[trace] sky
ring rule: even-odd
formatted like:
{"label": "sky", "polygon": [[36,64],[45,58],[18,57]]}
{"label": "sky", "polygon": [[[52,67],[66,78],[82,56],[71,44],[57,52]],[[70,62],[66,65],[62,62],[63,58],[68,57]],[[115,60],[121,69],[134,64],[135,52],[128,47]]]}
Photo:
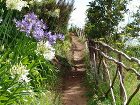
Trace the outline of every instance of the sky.
{"label": "sky", "polygon": [[[88,5],[90,1],[94,1],[92,0],[75,0],[75,10],[72,12],[70,22],[69,20],[69,24],[72,24],[77,26],[81,28],[84,26],[86,17],[86,11],[88,7],[87,5]],[[131,12],[130,13],[125,15],[125,21],[126,22],[120,23],[124,25],[129,22],[127,21],[130,21],[129,14],[130,16],[132,11],[135,12],[136,12],[138,6],[140,6],[140,0],[131,0],[133,1],[129,2],[129,4],[127,8],[130,9]]]}
{"label": "sky", "polygon": [[90,1],[93,1],[91,0],[75,0],[75,10],[72,12],[70,22],[68,23],[72,24],[77,25],[77,26],[82,28],[84,26],[85,22],[86,15],[86,11],[88,7],[87,5],[88,5]]}

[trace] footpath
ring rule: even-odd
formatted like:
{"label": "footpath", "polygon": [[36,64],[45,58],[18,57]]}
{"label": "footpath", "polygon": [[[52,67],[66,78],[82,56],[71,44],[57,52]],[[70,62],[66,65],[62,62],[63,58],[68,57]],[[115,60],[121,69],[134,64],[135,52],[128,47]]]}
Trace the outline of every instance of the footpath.
{"label": "footpath", "polygon": [[85,95],[86,91],[86,89],[83,84],[83,82],[85,75],[85,71],[83,59],[84,55],[85,44],[84,44],[80,42],[78,37],[73,35],[70,37],[72,37],[72,41],[73,61],[74,67],[72,67],[72,68],[68,73],[64,79],[63,90],[62,97],[63,105],[86,105],[87,99]]}

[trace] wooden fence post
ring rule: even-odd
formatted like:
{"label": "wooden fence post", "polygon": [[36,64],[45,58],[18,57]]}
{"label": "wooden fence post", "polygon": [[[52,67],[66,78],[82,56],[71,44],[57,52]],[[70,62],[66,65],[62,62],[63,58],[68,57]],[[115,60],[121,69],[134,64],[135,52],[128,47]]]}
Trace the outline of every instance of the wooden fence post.
{"label": "wooden fence post", "polygon": [[[116,99],[114,94],[113,91],[114,84],[118,74],[119,80],[120,85],[118,84],[120,88],[119,93],[120,91],[120,97],[121,105],[128,105],[131,101],[134,96],[139,92],[140,88],[140,84],[139,83],[137,87],[134,91],[128,98],[127,92],[125,88],[124,79],[125,78],[124,75],[123,68],[128,71],[130,71],[136,75],[139,81],[140,77],[140,75],[139,71],[138,71],[134,68],[129,67],[129,65],[124,65],[122,57],[123,57],[128,60],[132,62],[133,61],[137,63],[140,67],[140,60],[136,59],[138,58],[130,57],[124,53],[113,48],[108,45],[101,42],[95,41],[93,41],[89,39],[90,40],[89,49],[91,65],[93,67],[92,72],[95,77],[95,82],[96,88],[99,88],[98,82],[99,83],[98,79],[100,79],[99,77],[100,73],[101,72],[97,71],[100,67],[101,63],[100,64],[101,60],[103,63],[102,63],[107,72],[110,82],[108,91],[105,94],[106,97],[110,91],[113,99],[113,105],[117,104],[116,103]],[[111,74],[108,69],[107,64],[107,63],[109,63],[104,60],[106,59],[110,61],[111,61],[116,64],[117,68],[115,75],[113,79],[112,81],[112,76],[110,76]],[[116,54],[117,58],[117,59],[113,57],[108,54],[110,50]],[[103,60],[99,59],[99,55],[103,56]],[[107,48],[107,50],[100,47],[102,44],[103,48]],[[104,74],[104,78],[106,76],[105,72]],[[107,79],[108,81],[108,78],[106,78]]]}
{"label": "wooden fence post", "polygon": [[[125,100],[125,94],[122,86],[120,82],[120,98],[122,102],[122,104]],[[122,67],[119,63],[118,65],[118,71],[119,71],[122,78],[122,83],[124,83],[124,77],[122,69]],[[119,62],[122,62],[122,58],[121,54],[118,54],[118,58]],[[120,81],[121,81],[121,80],[120,79]]]}
{"label": "wooden fence post", "polygon": [[88,46],[89,52],[90,60],[92,63],[93,55],[92,51],[94,51],[91,49],[94,49],[90,46],[94,46],[92,44],[92,42],[89,38],[88,40]]}
{"label": "wooden fence post", "polygon": [[[97,52],[95,49],[91,49],[93,50],[93,60],[94,70],[94,74],[96,83],[96,87],[98,87],[98,79],[97,66],[97,55],[98,57]],[[97,48],[96,42],[95,44],[93,40],[92,42],[92,46],[95,48]]]}
{"label": "wooden fence post", "polygon": [[[102,70],[103,74],[103,81],[107,83],[109,79],[107,72],[107,68],[108,69],[106,60],[103,56],[103,61],[102,59],[103,65],[103,72]],[[103,46],[103,51],[106,55],[108,51],[107,52],[108,49],[104,47]]]}

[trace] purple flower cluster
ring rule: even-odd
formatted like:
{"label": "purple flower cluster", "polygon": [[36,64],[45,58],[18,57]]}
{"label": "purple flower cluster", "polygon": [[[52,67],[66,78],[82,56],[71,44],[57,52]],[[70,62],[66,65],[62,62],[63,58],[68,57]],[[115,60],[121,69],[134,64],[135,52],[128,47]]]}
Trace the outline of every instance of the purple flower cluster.
{"label": "purple flower cluster", "polygon": [[29,13],[23,17],[25,18],[20,21],[16,21],[16,27],[20,29],[19,30],[22,32],[25,32],[28,37],[32,37],[36,39],[38,41],[40,41],[44,39],[45,38],[47,38],[51,45],[52,44],[56,43],[56,41],[57,39],[64,40],[64,35],[60,34],[54,34],[54,35],[50,32],[47,31],[48,28],[46,24],[43,23],[43,20],[39,20],[37,16],[38,15],[36,15],[33,13]]}
{"label": "purple flower cluster", "polygon": [[45,36],[48,40],[50,43],[51,44],[55,44],[57,39],[64,40],[64,35],[60,34],[55,34],[57,33],[53,34],[51,32],[47,32],[46,31]]}
{"label": "purple flower cluster", "polygon": [[41,40],[44,36],[44,30],[48,28],[47,27],[43,22],[43,21],[38,19],[36,15],[33,13],[29,13],[23,17],[25,18],[20,21],[16,21],[16,28],[17,26],[20,30],[21,31],[26,33],[26,35],[30,37],[31,34],[32,36],[33,37],[37,40]]}

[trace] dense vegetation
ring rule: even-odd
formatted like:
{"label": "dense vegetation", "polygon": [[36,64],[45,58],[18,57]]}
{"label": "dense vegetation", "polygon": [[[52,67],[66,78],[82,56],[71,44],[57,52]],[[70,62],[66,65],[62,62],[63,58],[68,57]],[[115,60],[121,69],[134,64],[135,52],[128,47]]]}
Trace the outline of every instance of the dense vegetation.
{"label": "dense vegetation", "polygon": [[[139,38],[140,24],[139,17],[140,13],[138,8],[137,12],[135,14],[134,12],[132,16],[129,16],[131,19],[128,24],[122,28],[119,26],[124,19],[124,14],[129,13],[129,9],[127,7],[129,0],[113,0],[115,1],[107,0],[95,0],[89,3],[89,7],[87,10],[87,21],[85,26],[85,30],[86,36],[89,40],[87,41],[92,42],[90,39],[101,41],[102,41],[110,45],[114,48],[122,51],[129,55],[129,56],[138,58],[140,57],[139,48]],[[92,66],[92,64],[87,63],[94,57],[87,54],[85,58],[87,67],[87,85],[89,89],[90,87],[90,91],[88,94],[89,98],[90,96],[89,105],[108,105],[112,104],[113,100],[111,98],[111,93],[109,96],[105,96],[104,98],[105,92],[109,86],[109,81],[105,81],[102,79],[104,74],[101,73],[105,73],[103,63],[100,64],[100,60],[102,60],[102,55],[101,57],[100,55],[98,59],[96,59],[98,72],[100,72],[98,76],[99,77],[95,77],[95,73],[93,72],[97,71]],[[124,83],[127,90],[126,90],[129,95],[135,90],[132,89],[136,89],[136,85],[139,83],[135,76],[133,74],[129,73],[124,70],[123,72],[124,74]],[[118,79],[114,87],[113,87],[117,104],[118,105],[122,104],[121,103],[121,102],[119,94],[121,94],[119,90],[119,84]],[[111,79],[115,74],[114,70],[116,69],[116,65],[112,62],[108,60],[107,61],[105,60],[107,67],[111,74]],[[124,58],[122,56],[122,58],[123,63],[127,65],[128,67],[132,67],[138,70],[139,71],[138,66],[137,64],[130,62]],[[140,100],[139,97],[139,91],[130,104],[131,105],[138,105]],[[117,55],[113,52],[109,50],[104,52],[108,54],[107,55],[112,57],[118,59],[118,55]],[[95,86],[97,78],[98,80],[98,88]],[[96,47],[102,49],[106,49],[99,46]]]}
{"label": "dense vegetation", "polygon": [[[56,92],[58,91],[61,84],[61,76],[65,68],[72,66],[69,63],[72,57],[69,52],[71,45],[71,39],[69,35],[69,32],[73,32],[78,36],[77,30],[81,30],[76,27],[71,27],[68,32],[68,21],[69,21],[71,12],[74,10],[74,0],[69,1],[65,0],[0,0],[0,105],[61,105],[61,99],[60,92]],[[133,45],[129,43],[134,39],[139,42],[140,26],[140,13],[139,9],[131,16],[132,20],[121,29],[117,26],[124,20],[124,14],[130,11],[127,8],[129,0],[94,0],[89,3],[87,11],[87,20],[85,26],[85,32],[82,31],[83,37],[82,35],[78,38],[84,43],[88,40],[89,43],[91,39],[105,42],[113,47],[122,51],[129,55],[140,59],[140,49],[139,45]],[[104,95],[104,91],[109,87],[109,83],[102,81],[103,76],[99,74],[98,78],[95,77],[93,71],[93,66],[91,66],[90,62],[91,57],[89,53],[88,47],[85,51],[85,59],[84,57],[86,72],[87,72],[86,79],[86,86],[88,89],[87,96],[89,96],[88,105],[112,105],[112,100],[110,96],[104,97],[100,97]],[[129,95],[133,90],[138,82],[135,76],[130,74],[131,73],[124,72],[125,76],[125,84]],[[117,104],[118,105],[122,104],[121,103],[119,95],[119,83],[118,79],[114,87]],[[116,72],[112,71],[117,68],[112,62],[108,61],[108,68],[111,72],[112,76],[114,76]],[[138,93],[132,101],[130,105],[136,105],[140,104],[140,97]],[[123,62],[128,65],[134,68],[139,69],[138,65],[128,61],[122,57]],[[112,52],[108,52],[108,55],[114,57],[118,56]],[[97,78],[99,82],[97,89],[95,82]],[[104,67],[99,67],[99,71],[103,72]],[[99,63],[99,60],[96,61]]]}
{"label": "dense vegetation", "polygon": [[20,0],[1,0],[0,3],[0,105],[32,105],[55,105],[53,104],[60,105],[60,99],[59,95],[56,91],[59,86],[58,84],[60,81],[60,69],[54,61],[53,59],[56,59],[56,56],[61,56],[58,58],[67,57],[66,52],[70,49],[68,49],[70,45],[67,36],[67,31],[68,21],[70,17],[70,13],[72,12],[73,8],[73,2],[67,2],[64,0],[55,1],[57,0],[47,0],[37,1],[28,0],[24,1]]}
{"label": "dense vegetation", "polygon": [[117,30],[116,31],[117,27],[117,26],[122,19],[123,19],[123,15],[126,11],[126,8],[127,0],[122,0],[124,1],[117,0],[113,1],[107,0],[108,1],[104,0],[100,1],[101,0],[96,0],[89,3],[90,8],[87,11],[87,18],[88,18],[86,26],[87,27],[86,30],[87,34],[93,38],[98,38],[105,37],[103,38],[109,37],[113,37],[111,36],[115,37]]}

